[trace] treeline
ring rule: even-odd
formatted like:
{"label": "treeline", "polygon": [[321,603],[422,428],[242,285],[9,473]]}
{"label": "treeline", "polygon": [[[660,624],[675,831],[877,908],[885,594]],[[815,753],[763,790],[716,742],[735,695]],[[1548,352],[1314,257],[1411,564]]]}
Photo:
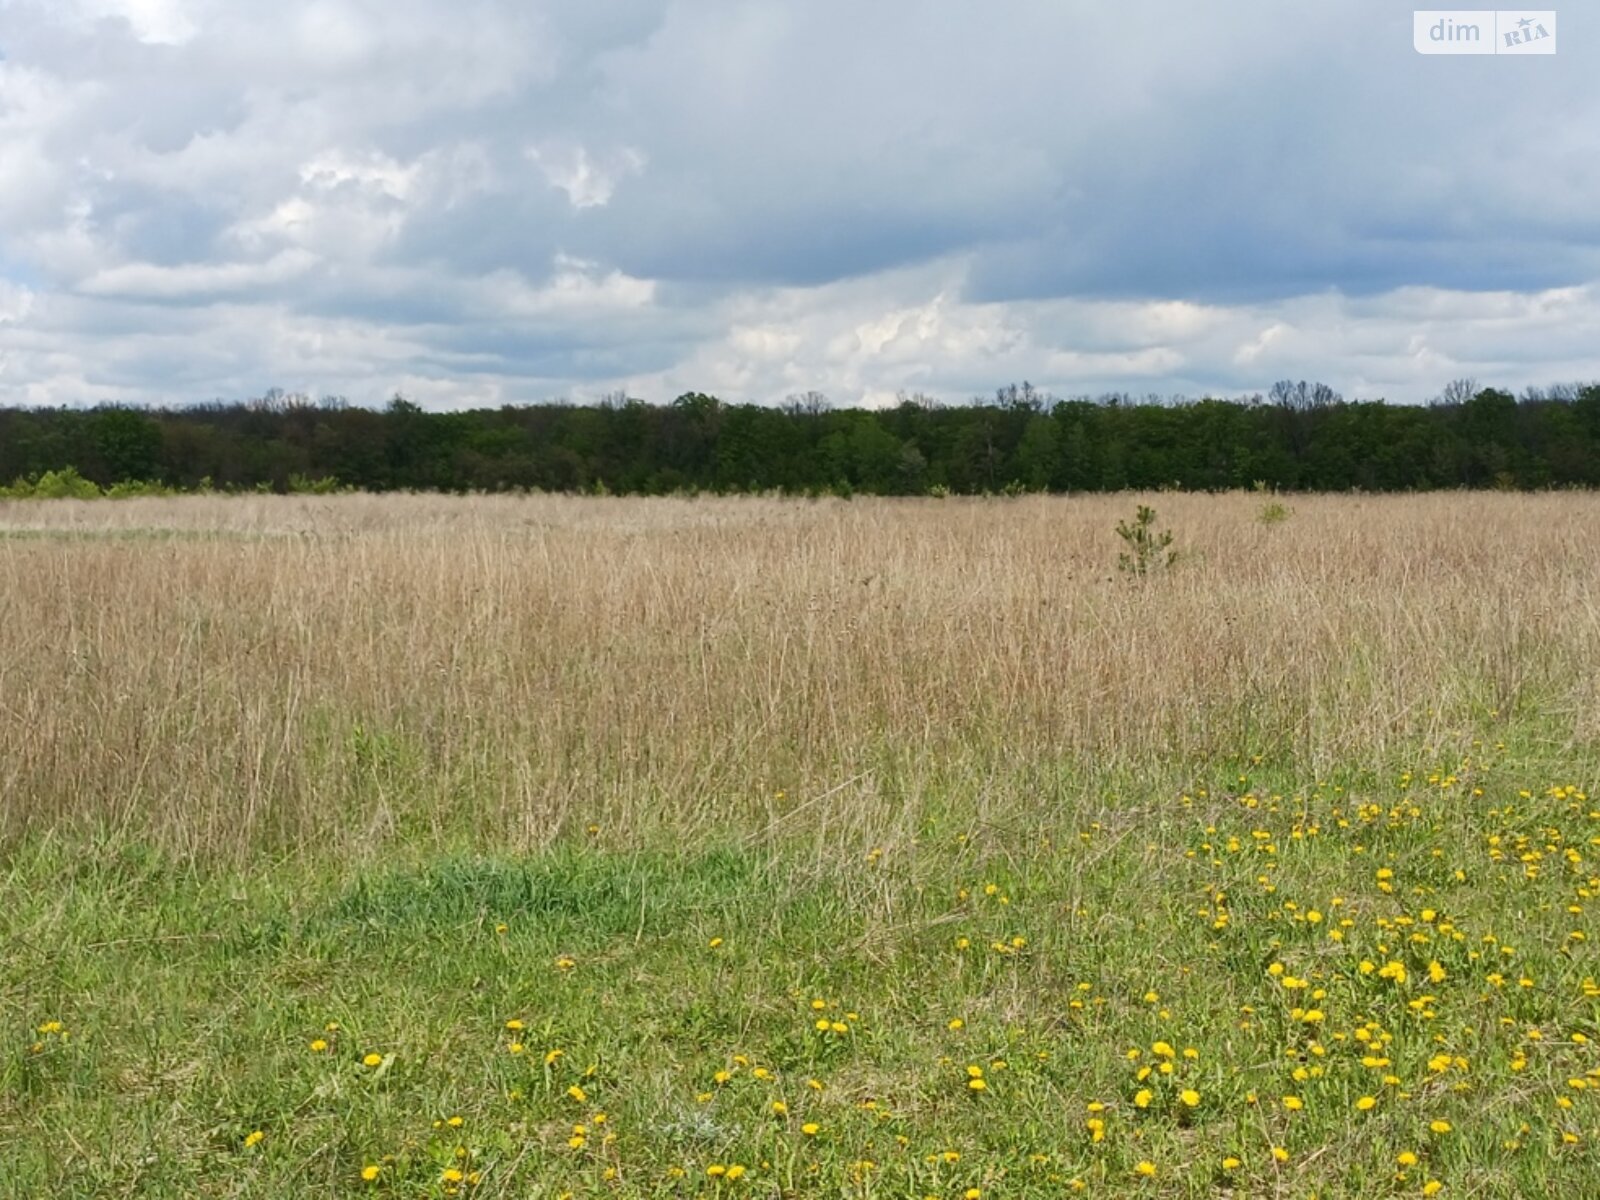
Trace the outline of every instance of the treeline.
{"label": "treeline", "polygon": [[1137,401],[1127,396],[1061,400],[1024,385],[1003,388],[991,399],[949,407],[915,396],[884,410],[835,409],[814,392],[778,407],[728,403],[694,392],[661,407],[622,397],[594,406],[551,404],[432,414],[398,396],[381,411],[275,392],[257,400],[177,409],[0,409],[0,481],[15,481],[10,494],[56,489],[66,470],[102,489],[134,481],[171,489],[537,490],[656,494],[690,491],[915,495],[941,492],[1092,491],[1168,487],[1203,490],[1265,486],[1312,491],[1600,486],[1600,384],[1512,393],[1458,383],[1426,407],[1345,401],[1323,385],[1282,383],[1266,395],[1237,400]]}

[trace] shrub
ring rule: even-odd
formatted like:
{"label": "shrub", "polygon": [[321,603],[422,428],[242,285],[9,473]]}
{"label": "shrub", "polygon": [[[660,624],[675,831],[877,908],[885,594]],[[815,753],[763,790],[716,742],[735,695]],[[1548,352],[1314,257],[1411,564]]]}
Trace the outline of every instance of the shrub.
{"label": "shrub", "polygon": [[1169,548],[1174,540],[1170,530],[1157,531],[1154,526],[1156,515],[1154,508],[1142,504],[1137,507],[1133,521],[1119,521],[1115,530],[1127,548],[1119,556],[1118,565],[1120,570],[1139,577],[1145,577],[1152,569],[1171,566],[1177,561],[1178,552]]}

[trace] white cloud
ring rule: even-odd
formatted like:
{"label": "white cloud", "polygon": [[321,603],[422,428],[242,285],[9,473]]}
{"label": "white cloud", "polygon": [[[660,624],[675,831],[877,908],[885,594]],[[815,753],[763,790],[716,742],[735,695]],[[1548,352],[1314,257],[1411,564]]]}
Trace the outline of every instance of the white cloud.
{"label": "white cloud", "polygon": [[624,0],[586,6],[543,0],[285,0],[270,6],[203,0],[0,0],[0,400],[194,399],[291,385],[380,400],[398,386],[438,405],[631,391],[660,400],[693,388],[764,401],[816,387],[843,401],[886,402],[902,388],[962,398],[1020,378],[1057,390],[1252,391],[1281,375],[1321,377],[1351,393],[1417,400],[1457,373],[1512,385],[1600,375],[1599,159],[1585,150],[1600,113],[1595,44],[1579,39],[1545,62],[1423,60],[1411,51],[1409,25],[1379,0],[1320,5],[1243,0],[1212,11],[1152,0],[945,6],[936,22],[912,0]]}
{"label": "white cloud", "polygon": [[35,294],[28,288],[0,279],[0,324],[20,322],[27,317],[33,305]]}
{"label": "white cloud", "polygon": [[137,39],[148,44],[181,45],[194,37],[199,30],[189,11],[190,5],[183,0],[84,0],[80,9],[88,19],[121,19],[126,21]]}
{"label": "white cloud", "polygon": [[292,280],[308,272],[318,259],[304,250],[287,250],[264,262],[252,263],[212,263],[163,266],[147,263],[124,264],[97,272],[82,283],[79,290],[89,296],[137,299],[173,300],[234,295]]}
{"label": "white cloud", "polygon": [[559,314],[601,317],[608,313],[640,309],[650,305],[656,296],[655,281],[633,278],[617,270],[603,271],[596,264],[564,256],[557,256],[554,273],[543,286],[530,286],[521,276],[509,271],[497,272],[482,281],[484,299],[491,304],[494,315],[514,320]]}
{"label": "white cloud", "polygon": [[625,176],[641,172],[645,165],[645,156],[635,149],[626,146],[597,160],[583,145],[550,144],[540,147],[530,147],[526,154],[540,169],[549,185],[563,191],[573,209],[603,207],[609,203],[619,183]]}
{"label": "white cloud", "polygon": [[1281,322],[1272,322],[1252,339],[1238,348],[1232,360],[1239,366],[1251,366],[1261,361],[1273,346],[1283,338],[1289,328]]}

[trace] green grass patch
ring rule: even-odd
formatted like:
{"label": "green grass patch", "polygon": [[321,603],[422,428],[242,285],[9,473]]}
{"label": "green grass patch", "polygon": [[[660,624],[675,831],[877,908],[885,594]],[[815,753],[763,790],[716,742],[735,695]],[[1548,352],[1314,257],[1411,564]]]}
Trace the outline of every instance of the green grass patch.
{"label": "green grass patch", "polygon": [[1031,821],[981,821],[952,796],[930,807],[915,836],[826,855],[802,838],[707,845],[689,853],[608,845],[599,830],[527,857],[481,854],[202,871],[133,846],[84,855],[42,840],[13,856],[0,883],[0,1138],[15,1195],[733,1196],[1406,1195],[1582,1195],[1600,1167],[1600,988],[1591,951],[1600,809],[1580,784],[1483,753],[1448,768],[1350,772],[1351,785],[1242,772],[1173,795],[1056,797]]}

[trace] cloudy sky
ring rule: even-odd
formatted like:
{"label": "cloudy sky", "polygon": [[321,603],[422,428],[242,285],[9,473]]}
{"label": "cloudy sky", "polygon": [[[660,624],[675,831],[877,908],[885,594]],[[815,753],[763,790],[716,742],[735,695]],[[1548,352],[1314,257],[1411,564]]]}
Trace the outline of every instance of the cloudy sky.
{"label": "cloudy sky", "polygon": [[1058,393],[1251,393],[1282,377],[1325,379],[1349,396],[1421,401],[1458,376],[1512,387],[1600,377],[1600,20],[1587,5],[1560,11],[1556,56],[1419,56],[1412,47],[1412,8],[1386,0],[1117,0],[274,0],[0,0],[0,403],[189,402],[287,389],[375,404],[398,390],[431,408],[589,398],[618,390],[661,402],[691,388],[762,403],[817,389],[841,404],[886,403],[903,390],[959,400],[1023,378]]}

